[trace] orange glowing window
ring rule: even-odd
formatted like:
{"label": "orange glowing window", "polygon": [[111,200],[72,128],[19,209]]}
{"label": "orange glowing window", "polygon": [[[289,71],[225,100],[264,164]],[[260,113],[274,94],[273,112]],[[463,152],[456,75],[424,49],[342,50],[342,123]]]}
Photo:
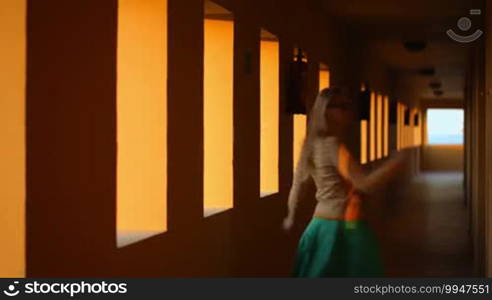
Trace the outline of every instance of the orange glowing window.
{"label": "orange glowing window", "polygon": [[405,112],[406,108],[404,104],[401,104],[400,108],[401,122],[400,127],[401,125],[401,148],[404,149],[407,147],[406,142],[406,138],[405,119]]}
{"label": "orange glowing window", "polygon": [[[295,171],[297,166],[301,151],[302,147],[307,131],[307,116],[303,114],[294,114],[293,117],[293,163],[294,161],[293,170]],[[302,61],[308,63],[307,53],[298,47],[294,48],[294,53],[293,60],[296,61],[300,58],[298,57],[301,56]]]}
{"label": "orange glowing window", "polygon": [[398,139],[397,138],[398,144],[398,150],[404,149],[405,148],[405,144],[404,137],[405,136],[404,131],[404,112],[405,108],[403,104],[399,102],[398,103],[398,109],[397,113],[398,113],[397,129]]}
{"label": "orange glowing window", "polygon": [[404,149],[410,146],[411,146],[411,142],[409,138],[409,128],[410,130],[409,121],[409,114],[407,106],[404,104],[400,103],[399,106],[399,115],[398,113],[399,118],[398,122],[399,128],[398,132],[399,134],[399,140],[400,146],[399,144],[400,149]]}
{"label": "orange glowing window", "polygon": [[204,28],[204,180],[204,216],[209,216],[233,207],[233,56],[234,24],[232,20],[232,13],[212,2],[206,0],[205,5]]}
{"label": "orange glowing window", "polygon": [[386,157],[389,155],[389,100],[388,96],[384,96],[384,115],[383,132],[384,130],[383,137],[383,156]]}
{"label": "orange glowing window", "polygon": [[319,71],[319,91],[324,90],[322,89],[329,88],[330,86],[330,73],[327,66],[325,64],[321,63],[320,62]]}
{"label": "orange glowing window", "polygon": [[260,52],[260,81],[261,97],[260,101],[261,127],[260,135],[261,140],[260,151],[260,195],[264,196],[278,192],[279,136],[279,43],[276,37],[264,29],[261,33]]}
{"label": "orange glowing window", "polygon": [[401,141],[402,137],[401,126],[402,122],[401,107],[401,103],[399,102],[397,102],[397,113],[396,111],[397,117],[397,140],[396,138],[397,144],[397,150],[400,151],[398,150],[402,149],[402,143]]}
{"label": "orange glowing window", "polygon": [[[368,161],[368,120],[364,119],[363,118],[360,122],[360,163],[365,165]],[[360,90],[360,92],[365,92],[367,88],[365,83],[361,83]],[[362,105],[364,106],[367,104],[363,103]]]}
{"label": "orange glowing window", "polygon": [[416,146],[416,142],[415,137],[416,139],[415,132],[415,126],[413,122],[414,122],[414,117],[416,113],[416,109],[412,109],[410,113],[410,126],[409,130],[410,140],[410,146]]}
{"label": "orange glowing window", "polygon": [[301,151],[305,136],[306,136],[306,130],[307,120],[306,115],[300,114],[295,114],[293,117],[293,153],[294,171],[295,171]]}
{"label": "orange glowing window", "polygon": [[369,160],[373,162],[376,158],[376,96],[374,92],[371,92],[370,101],[370,106],[369,127]]}
{"label": "orange glowing window", "polygon": [[25,134],[25,109],[26,61],[26,0],[7,0],[2,2],[0,12],[0,39],[5,46],[0,47],[0,64],[2,68],[0,75],[0,135],[2,139],[2,146],[0,146],[0,157],[2,161],[0,171],[2,186],[0,190],[0,234],[2,238],[2,244],[0,252],[0,277],[25,277],[25,157],[26,153]]}
{"label": "orange glowing window", "polygon": [[361,120],[360,123],[360,163],[365,165],[368,161],[367,152],[367,137],[368,121],[366,120]]}
{"label": "orange glowing window", "polygon": [[117,108],[117,243],[119,247],[124,246],[163,232],[167,230],[166,194],[167,188],[167,143],[166,139],[167,121],[166,101],[167,53],[167,1],[157,0],[119,0],[118,17]]}
{"label": "orange glowing window", "polygon": [[414,145],[416,146],[420,146],[422,143],[422,128],[421,123],[422,125],[421,119],[421,115],[420,110],[416,109],[415,111],[414,118]]}
{"label": "orange glowing window", "polygon": [[377,148],[376,156],[377,154],[377,159],[381,159],[383,155],[383,98],[381,94],[377,94],[377,111],[376,115],[377,125],[377,135],[376,133],[377,139]]}

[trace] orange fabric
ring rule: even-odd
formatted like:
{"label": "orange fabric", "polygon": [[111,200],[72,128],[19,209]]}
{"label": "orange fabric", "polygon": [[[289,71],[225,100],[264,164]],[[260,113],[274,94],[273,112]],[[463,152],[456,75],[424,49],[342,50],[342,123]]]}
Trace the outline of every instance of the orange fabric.
{"label": "orange fabric", "polygon": [[347,221],[355,221],[363,219],[362,202],[362,200],[359,194],[353,189],[349,192],[349,193],[347,202],[345,210],[344,220]]}
{"label": "orange fabric", "polygon": [[347,185],[348,197],[346,204],[344,218],[342,218],[346,221],[354,221],[363,219],[362,206],[362,200],[359,193],[354,189],[352,184],[349,181],[350,176],[349,174],[350,154],[346,148],[341,145],[339,151],[338,165],[340,172],[345,179],[346,185]]}

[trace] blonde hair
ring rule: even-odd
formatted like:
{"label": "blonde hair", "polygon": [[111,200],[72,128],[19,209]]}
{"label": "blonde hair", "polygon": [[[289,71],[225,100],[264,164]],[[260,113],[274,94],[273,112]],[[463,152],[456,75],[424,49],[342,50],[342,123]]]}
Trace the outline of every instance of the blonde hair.
{"label": "blonde hair", "polygon": [[326,136],[330,134],[329,126],[325,116],[326,110],[333,97],[342,95],[342,90],[339,88],[333,87],[321,90],[317,96],[314,104],[309,114],[309,118],[306,137],[304,139],[294,177],[294,182],[302,182],[310,178],[310,170],[313,166],[312,158],[314,141],[321,136]]}

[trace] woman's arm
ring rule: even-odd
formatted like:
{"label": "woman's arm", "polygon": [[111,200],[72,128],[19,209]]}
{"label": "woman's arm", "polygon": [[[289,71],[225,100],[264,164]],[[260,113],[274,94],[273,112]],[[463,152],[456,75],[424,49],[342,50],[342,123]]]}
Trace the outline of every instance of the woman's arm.
{"label": "woman's arm", "polygon": [[299,174],[295,174],[294,178],[293,183],[290,190],[288,200],[288,213],[283,222],[283,226],[285,230],[290,230],[294,224],[295,216],[296,211],[301,197],[304,193],[309,184],[310,180],[312,180],[310,175],[306,174],[302,176]]}
{"label": "woman's arm", "polygon": [[339,162],[338,167],[341,174],[345,179],[352,183],[355,189],[361,193],[370,194],[384,186],[389,181],[402,169],[407,158],[406,151],[398,153],[395,157],[388,160],[382,164],[379,168],[367,175],[364,172],[358,162],[354,160],[347,148],[344,144],[340,144],[339,149]]}
{"label": "woman's arm", "polygon": [[288,202],[288,215],[294,216],[299,202],[300,197],[304,192],[308,182],[308,177],[301,179],[295,179],[289,193]]}

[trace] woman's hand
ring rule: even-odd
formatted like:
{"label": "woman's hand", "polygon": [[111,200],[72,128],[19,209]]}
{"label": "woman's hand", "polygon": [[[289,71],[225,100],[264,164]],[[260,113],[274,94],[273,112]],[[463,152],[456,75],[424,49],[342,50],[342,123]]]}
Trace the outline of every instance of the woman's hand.
{"label": "woman's hand", "polygon": [[282,227],[284,231],[289,232],[292,228],[294,224],[294,216],[293,216],[289,214],[283,221]]}

